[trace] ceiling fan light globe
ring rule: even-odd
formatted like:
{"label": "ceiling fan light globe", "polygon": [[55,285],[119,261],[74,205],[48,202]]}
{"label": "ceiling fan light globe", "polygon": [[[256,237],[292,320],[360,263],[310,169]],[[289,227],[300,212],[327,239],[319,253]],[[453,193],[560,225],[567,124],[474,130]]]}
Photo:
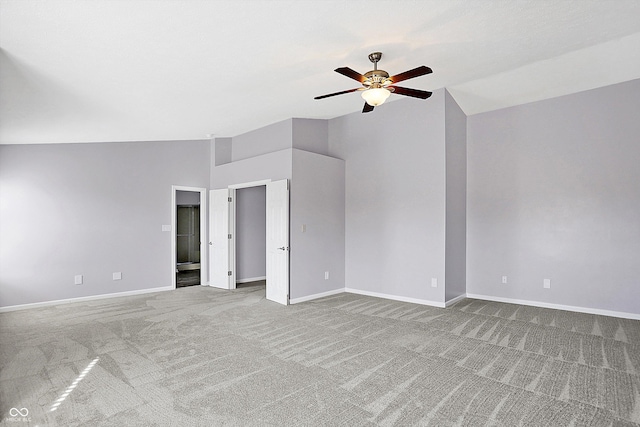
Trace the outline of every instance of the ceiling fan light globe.
{"label": "ceiling fan light globe", "polygon": [[375,107],[383,104],[390,95],[391,92],[385,88],[370,88],[362,92],[362,98],[371,106]]}

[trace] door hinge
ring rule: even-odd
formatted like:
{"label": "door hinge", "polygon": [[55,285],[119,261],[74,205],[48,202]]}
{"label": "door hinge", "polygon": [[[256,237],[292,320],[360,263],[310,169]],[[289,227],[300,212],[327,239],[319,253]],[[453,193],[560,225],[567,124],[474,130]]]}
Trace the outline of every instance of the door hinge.
{"label": "door hinge", "polygon": [[232,239],[232,234],[228,234],[228,239]]}
{"label": "door hinge", "polygon": [[231,276],[232,275],[232,271],[228,271],[228,276]]}
{"label": "door hinge", "polygon": [[228,197],[228,201],[229,203],[232,202],[232,198],[230,197]]}

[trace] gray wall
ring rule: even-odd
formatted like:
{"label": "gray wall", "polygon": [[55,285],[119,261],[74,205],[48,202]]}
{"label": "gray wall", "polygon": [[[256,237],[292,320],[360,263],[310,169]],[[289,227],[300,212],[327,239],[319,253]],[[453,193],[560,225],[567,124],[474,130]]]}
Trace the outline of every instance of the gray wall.
{"label": "gray wall", "polygon": [[304,119],[297,118],[292,120],[292,138],[293,148],[324,155],[328,155],[328,120]]}
{"label": "gray wall", "polygon": [[[345,283],[345,208],[344,161],[300,150],[293,149],[293,171],[290,196],[291,200],[290,213],[290,259],[291,263],[290,272],[291,281],[290,298],[298,298],[343,288]],[[325,272],[329,272],[329,279],[325,281]],[[302,231],[303,224],[307,229]]]}
{"label": "gray wall", "polygon": [[232,138],[217,138],[210,140],[213,145],[211,152],[212,152],[212,167],[217,166],[228,163],[232,162]]}
{"label": "gray wall", "polygon": [[[346,160],[346,286],[353,289],[444,303],[445,253],[445,123],[444,90],[438,90],[427,100],[405,99],[386,103],[369,114],[355,113],[329,120],[329,147],[331,156]],[[431,288],[431,278],[438,278],[438,288]]]}
{"label": "gray wall", "polygon": [[192,191],[186,191],[176,190],[176,205],[180,206],[185,205],[200,205],[200,193]]}
{"label": "gray wall", "polygon": [[237,189],[236,192],[236,280],[241,281],[247,279],[266,277],[266,186],[261,186]]}
{"label": "gray wall", "polygon": [[273,180],[290,179],[292,171],[292,148],[257,156],[218,166],[212,169],[211,178],[210,189],[217,189],[226,188],[231,185],[246,183],[269,179]]}
{"label": "gray wall", "polygon": [[[467,289],[468,293],[640,314],[640,146],[639,142],[640,128],[640,79],[572,95],[468,117],[468,148]],[[551,279],[551,289],[543,289],[544,278]],[[508,275],[508,284],[501,284],[501,275]]]}
{"label": "gray wall", "polygon": [[[300,298],[337,289],[344,288],[344,161],[321,155],[328,150],[327,134],[328,126],[327,120],[300,119],[290,119],[232,138],[231,149],[233,162],[216,166],[212,170],[210,188],[225,188],[229,186],[268,179],[275,180],[290,179],[290,248],[290,299]],[[302,224],[307,224],[307,230],[304,234],[300,230]],[[329,271],[329,280],[324,279],[324,271]],[[245,276],[237,264],[240,279]],[[236,226],[236,234],[241,226]]]}
{"label": "gray wall", "polygon": [[250,132],[233,137],[232,148],[232,162],[273,152],[292,148],[292,123],[293,119],[288,119]]}
{"label": "gray wall", "polygon": [[[20,145],[0,145],[0,306],[6,306],[171,286],[171,232],[162,232],[162,224],[171,224],[171,185],[208,187],[210,165],[210,141],[181,141],[174,142]],[[84,285],[74,285],[74,275],[84,274]],[[122,280],[112,281],[112,272],[122,272]]]}
{"label": "gray wall", "polygon": [[466,293],[466,221],[467,151],[466,116],[448,91],[445,94],[445,124],[446,152],[446,215],[445,282],[445,300],[449,301]]}

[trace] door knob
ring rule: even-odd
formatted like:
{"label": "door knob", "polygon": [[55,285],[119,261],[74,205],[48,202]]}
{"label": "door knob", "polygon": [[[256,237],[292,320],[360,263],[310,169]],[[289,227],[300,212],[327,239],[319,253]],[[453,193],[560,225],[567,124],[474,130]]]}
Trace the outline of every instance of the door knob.
{"label": "door knob", "polygon": [[209,242],[209,245],[212,245],[212,242]]}
{"label": "door knob", "polygon": [[277,248],[277,249],[285,251],[286,250],[288,250],[288,248],[283,246],[284,247],[281,247]]}

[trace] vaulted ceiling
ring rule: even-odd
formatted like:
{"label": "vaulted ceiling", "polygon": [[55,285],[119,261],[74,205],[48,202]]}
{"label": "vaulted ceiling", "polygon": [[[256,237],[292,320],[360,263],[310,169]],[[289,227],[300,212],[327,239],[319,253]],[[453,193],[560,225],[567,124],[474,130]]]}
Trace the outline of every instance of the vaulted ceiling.
{"label": "vaulted ceiling", "polygon": [[[202,139],[232,136],[290,117],[330,118],[361,110],[362,100],[357,93],[316,101],[313,96],[358,87],[357,83],[332,71],[345,65],[363,73],[372,68],[366,56],[373,51],[384,52],[380,66],[392,75],[423,64],[433,68],[433,74],[408,81],[402,85],[425,90],[448,89],[468,115],[640,78],[640,0],[533,0],[317,1],[95,0],[0,0],[0,144]],[[383,105],[367,117],[377,121],[385,115]],[[393,94],[390,101],[401,98]]]}

